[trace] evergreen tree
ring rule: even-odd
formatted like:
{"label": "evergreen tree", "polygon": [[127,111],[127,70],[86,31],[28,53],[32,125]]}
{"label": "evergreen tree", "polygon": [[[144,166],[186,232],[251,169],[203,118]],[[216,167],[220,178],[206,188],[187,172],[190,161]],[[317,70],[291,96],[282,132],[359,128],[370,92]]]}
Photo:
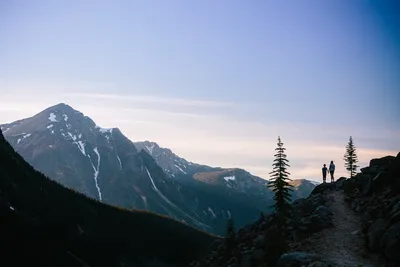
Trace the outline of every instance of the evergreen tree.
{"label": "evergreen tree", "polygon": [[346,147],[346,152],[344,156],[345,166],[346,170],[350,173],[350,178],[354,177],[359,166],[357,165],[358,161],[358,158],[356,153],[356,149],[353,142],[352,136],[351,135],[348,143]]}
{"label": "evergreen tree", "polygon": [[234,248],[235,246],[235,229],[233,220],[230,218],[227,223],[227,230],[225,242],[226,248],[226,254],[229,255]]}
{"label": "evergreen tree", "polygon": [[270,172],[271,176],[270,182],[268,186],[275,194],[273,198],[275,202],[273,206],[276,212],[279,217],[284,216],[286,212],[290,206],[292,188],[293,186],[289,184],[290,179],[289,177],[290,173],[287,171],[287,167],[290,167],[289,162],[285,153],[285,149],[281,140],[279,136],[276,150],[275,148],[276,153],[274,156],[275,158],[273,162],[273,170],[274,171]]}

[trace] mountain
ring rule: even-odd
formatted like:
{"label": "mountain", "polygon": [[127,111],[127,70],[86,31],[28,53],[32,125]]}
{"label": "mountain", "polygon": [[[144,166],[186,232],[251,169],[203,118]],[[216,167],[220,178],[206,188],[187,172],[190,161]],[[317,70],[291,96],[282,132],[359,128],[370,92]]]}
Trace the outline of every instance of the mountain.
{"label": "mountain", "polygon": [[6,124],[0,125],[6,139],[23,158],[36,169],[63,185],[107,204],[132,209],[146,210],[171,217],[197,228],[220,235],[224,235],[227,221],[231,217],[239,227],[256,220],[261,212],[268,213],[272,204],[272,192],[266,188],[266,181],[241,169],[235,168],[228,169],[211,167],[190,162],[174,154],[171,150],[159,147],[155,142],[132,142],[117,128],[105,129],[99,126],[91,119],[68,105],[62,103],[48,108],[32,117]]}
{"label": "mountain", "polygon": [[157,164],[153,157],[143,150],[139,152],[131,141],[122,134],[118,128],[106,129],[100,127],[92,120],[80,112],[65,104],[59,104],[48,108],[32,117],[1,125],[5,137],[20,155],[30,164],[42,173],[67,187],[78,191],[90,197],[111,205],[122,207],[146,210],[169,216],[197,228],[221,235],[225,234],[225,227],[227,220],[231,217],[235,219],[239,225],[243,225],[256,219],[259,215],[268,205],[254,205],[255,200],[245,194],[237,192],[230,192],[226,194],[224,189],[216,188],[200,182],[188,185],[169,178]]}
{"label": "mountain", "polygon": [[222,168],[215,168],[190,162],[185,159],[180,157],[173,153],[170,149],[166,148],[160,147],[157,143],[148,141],[141,142],[133,142],[139,151],[144,150],[154,158],[159,166],[160,166],[169,177],[176,179],[192,175],[199,172],[206,172],[222,170]]}
{"label": "mountain", "polygon": [[[79,266],[133,266],[138,267],[165,266],[187,266],[188,262],[201,256],[213,241],[218,238],[166,217],[147,212],[139,211],[134,212],[110,206],[68,189],[49,179],[29,165],[6,141],[0,131],[0,243],[2,248],[1,259],[3,264],[10,263],[14,266],[32,265],[45,267],[50,266],[70,267]],[[31,137],[36,137],[34,132]]]}
{"label": "mountain", "polygon": [[314,181],[310,181],[305,179],[295,179],[297,180],[293,180],[289,183],[293,186],[295,190],[293,191],[292,198],[295,199],[305,198],[309,196],[316,186],[320,184],[320,183]]}
{"label": "mountain", "polygon": [[[138,150],[144,150],[154,158],[157,163],[171,179],[180,181],[182,183],[189,184],[198,182],[212,186],[222,188],[232,192],[242,193],[252,197],[254,199],[258,199],[257,203],[261,205],[267,205],[266,200],[272,199],[272,192],[266,186],[269,182],[257,176],[252,175],[248,172],[242,169],[236,168],[227,168],[213,167],[197,164],[186,160],[173,153],[170,149],[161,147],[157,143],[148,141],[134,142]],[[308,196],[318,183],[304,179],[294,179],[291,183],[294,187],[293,200],[306,197]]]}

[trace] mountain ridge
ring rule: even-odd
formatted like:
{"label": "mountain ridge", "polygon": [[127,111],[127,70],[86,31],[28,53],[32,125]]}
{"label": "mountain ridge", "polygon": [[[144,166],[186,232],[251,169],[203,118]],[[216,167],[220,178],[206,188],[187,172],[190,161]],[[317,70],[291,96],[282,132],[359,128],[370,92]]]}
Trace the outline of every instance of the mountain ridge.
{"label": "mountain ridge", "polygon": [[117,128],[106,129],[99,126],[91,119],[68,105],[61,103],[46,109],[31,117],[11,123],[0,125],[4,130],[6,139],[26,161],[49,177],[62,184],[108,204],[132,209],[142,209],[169,216],[197,228],[221,235],[225,234],[225,226],[228,219],[232,218],[240,225],[244,225],[257,219],[260,212],[270,212],[271,201],[271,191],[266,188],[264,180],[238,168],[226,169],[193,163],[176,155],[169,149],[160,148],[157,143],[143,143],[133,142]]}
{"label": "mountain ridge", "polygon": [[155,264],[171,266],[187,266],[187,262],[201,254],[217,237],[187,226],[176,220],[144,211],[132,211],[107,205],[76,191],[72,191],[46,177],[27,163],[11,146],[5,139],[0,130],[0,229],[2,249],[2,260],[10,260],[16,266],[22,266],[27,260],[31,264],[43,266],[134,266],[151,267]]}

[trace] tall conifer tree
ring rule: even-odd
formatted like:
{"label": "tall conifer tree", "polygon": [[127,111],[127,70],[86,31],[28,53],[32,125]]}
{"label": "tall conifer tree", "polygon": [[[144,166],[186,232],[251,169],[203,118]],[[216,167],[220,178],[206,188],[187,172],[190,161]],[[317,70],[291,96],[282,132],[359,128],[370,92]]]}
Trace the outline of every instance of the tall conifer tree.
{"label": "tall conifer tree", "polygon": [[350,173],[350,178],[353,178],[355,175],[359,166],[357,165],[358,161],[358,158],[356,153],[356,149],[351,135],[348,143],[346,147],[346,152],[344,156],[345,166],[346,170]]}
{"label": "tall conifer tree", "polygon": [[289,162],[285,153],[285,149],[282,142],[279,136],[276,150],[275,148],[276,153],[274,156],[275,158],[273,162],[273,170],[274,171],[270,172],[271,176],[270,182],[268,185],[269,189],[270,187],[274,193],[274,197],[275,203],[273,206],[275,210],[278,215],[285,215],[290,206],[291,197],[291,193],[293,190],[293,186],[289,184],[290,179],[289,177],[290,173],[287,171],[287,167],[290,167]]}

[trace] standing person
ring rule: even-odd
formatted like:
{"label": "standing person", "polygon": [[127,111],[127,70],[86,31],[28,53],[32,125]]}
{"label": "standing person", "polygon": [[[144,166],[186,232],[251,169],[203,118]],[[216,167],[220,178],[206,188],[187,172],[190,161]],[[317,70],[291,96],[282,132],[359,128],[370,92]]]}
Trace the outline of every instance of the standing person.
{"label": "standing person", "polygon": [[335,165],[332,160],[329,167],[329,171],[331,176],[331,182],[334,182],[334,175],[335,169]]}
{"label": "standing person", "polygon": [[323,183],[326,183],[326,178],[328,170],[326,166],[326,164],[324,164],[322,170],[323,179]]}

